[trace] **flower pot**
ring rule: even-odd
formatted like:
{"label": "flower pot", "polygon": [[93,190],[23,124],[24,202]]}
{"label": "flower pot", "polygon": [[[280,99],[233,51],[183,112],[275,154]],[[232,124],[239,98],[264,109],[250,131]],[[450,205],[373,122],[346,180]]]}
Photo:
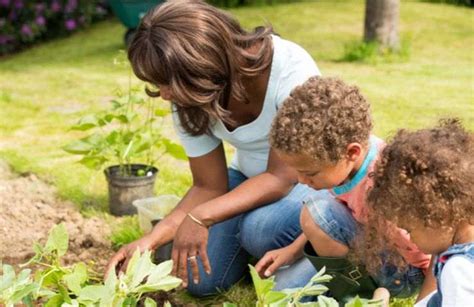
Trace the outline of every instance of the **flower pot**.
{"label": "flower pot", "polygon": [[[120,166],[117,165],[109,167],[104,171],[108,183],[109,197],[109,203],[110,213],[117,216],[137,214],[137,210],[132,204],[134,200],[153,196],[154,185],[158,171],[158,169],[151,166],[140,164],[134,164],[124,167],[130,167],[131,171],[131,176],[124,176],[121,171]],[[140,170],[145,171],[145,176],[139,176]]]}

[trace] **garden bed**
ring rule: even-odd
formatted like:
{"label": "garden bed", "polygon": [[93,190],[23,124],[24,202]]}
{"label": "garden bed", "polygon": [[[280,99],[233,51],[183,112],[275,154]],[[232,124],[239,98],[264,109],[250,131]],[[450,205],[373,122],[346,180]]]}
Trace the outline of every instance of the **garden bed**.
{"label": "garden bed", "polygon": [[3,263],[18,264],[25,262],[34,255],[33,242],[45,243],[50,229],[53,225],[64,222],[70,236],[69,250],[68,254],[64,256],[65,264],[69,264],[80,261],[87,262],[92,261],[96,270],[101,273],[113,252],[109,238],[110,234],[110,227],[105,221],[97,217],[84,218],[72,203],[57,198],[55,189],[39,179],[34,174],[28,173],[20,175],[13,174],[5,163],[0,160],[0,247],[0,258]]}

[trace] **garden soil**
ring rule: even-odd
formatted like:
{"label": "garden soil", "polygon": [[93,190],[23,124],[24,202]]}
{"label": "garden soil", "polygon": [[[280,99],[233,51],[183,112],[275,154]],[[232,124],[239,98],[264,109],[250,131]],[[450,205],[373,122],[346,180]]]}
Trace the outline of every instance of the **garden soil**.
{"label": "garden soil", "polygon": [[0,160],[0,259],[3,263],[14,264],[19,264],[24,262],[34,255],[32,248],[34,241],[44,244],[47,238],[49,229],[55,224],[64,222],[68,231],[70,240],[68,253],[64,257],[65,265],[80,261],[93,264],[97,272],[103,272],[106,264],[113,253],[109,239],[110,227],[105,221],[97,217],[84,218],[73,204],[58,198],[54,188],[39,179],[33,174],[16,175],[12,173],[7,165]]}

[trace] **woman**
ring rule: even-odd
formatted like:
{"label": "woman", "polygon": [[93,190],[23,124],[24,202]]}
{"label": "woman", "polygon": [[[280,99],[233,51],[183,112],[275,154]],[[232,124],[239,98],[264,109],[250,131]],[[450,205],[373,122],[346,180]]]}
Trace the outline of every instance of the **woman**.
{"label": "woman", "polygon": [[[233,17],[201,1],[172,1],[160,5],[145,16],[129,49],[128,55],[135,73],[139,78],[158,88],[157,92],[146,90],[149,95],[171,101],[175,128],[187,153],[194,183],[174,211],[154,228],[152,232],[119,250],[109,263],[108,270],[126,262],[136,249],[154,249],[174,239],[173,256],[175,273],[192,294],[199,296],[215,294],[218,289],[226,289],[239,280],[248,270],[247,264],[250,256],[261,258],[267,251],[284,248],[294,241],[306,243],[298,223],[302,200],[314,191],[297,183],[297,174],[283,164],[270,149],[268,139],[271,122],[279,106],[295,86],[300,84],[313,75],[319,75],[318,68],[308,53],[295,44],[273,35],[271,27],[258,27],[252,32],[245,32]],[[302,260],[277,273],[277,288],[301,286],[316,272],[307,261]],[[235,156],[228,169],[225,157],[222,141],[227,141],[236,148]]]}

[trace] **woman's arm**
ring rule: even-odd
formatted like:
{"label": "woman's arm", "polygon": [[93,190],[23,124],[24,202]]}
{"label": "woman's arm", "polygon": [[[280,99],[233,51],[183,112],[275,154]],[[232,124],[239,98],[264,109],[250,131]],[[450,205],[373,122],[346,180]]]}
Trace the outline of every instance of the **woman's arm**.
{"label": "woman's arm", "polygon": [[288,194],[297,182],[297,173],[292,169],[281,161],[274,151],[270,150],[268,165],[266,172],[251,178],[250,178],[231,191],[223,195],[199,205],[191,210],[192,215],[208,226],[223,221],[239,214],[278,200]]}
{"label": "woman's arm", "polygon": [[155,239],[153,248],[160,246],[169,242],[173,239],[179,226],[185,218],[187,213],[200,204],[204,203],[225,194],[228,190],[228,185],[227,168],[223,146],[222,144],[209,153],[201,157],[189,158],[190,167],[192,174],[193,184],[177,206],[165,219],[155,226],[150,235]]}
{"label": "woman's arm", "polygon": [[197,205],[226,193],[228,188],[227,168],[222,144],[208,154],[195,158],[189,158],[193,179],[193,185],[186,194],[175,209],[164,219],[154,227],[152,231],[138,240],[124,246],[110,259],[106,269],[105,277],[111,270],[120,270],[126,267],[129,260],[137,248],[141,251],[154,249],[171,241],[174,237],[179,226],[182,222],[188,212]]}
{"label": "woman's arm", "polygon": [[173,274],[179,276],[183,281],[183,286],[187,287],[188,267],[188,261],[190,263],[194,283],[199,283],[199,274],[197,257],[198,255],[207,274],[211,274],[211,268],[207,254],[208,227],[214,224],[228,219],[242,213],[258,207],[275,201],[287,195],[297,181],[297,176],[296,172],[284,164],[272,150],[269,155],[269,159],[267,171],[257,176],[250,178],[231,191],[216,198],[212,199],[193,208],[183,220],[176,233],[174,240],[172,256],[173,262]]}

